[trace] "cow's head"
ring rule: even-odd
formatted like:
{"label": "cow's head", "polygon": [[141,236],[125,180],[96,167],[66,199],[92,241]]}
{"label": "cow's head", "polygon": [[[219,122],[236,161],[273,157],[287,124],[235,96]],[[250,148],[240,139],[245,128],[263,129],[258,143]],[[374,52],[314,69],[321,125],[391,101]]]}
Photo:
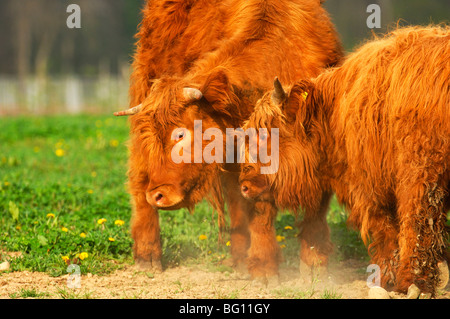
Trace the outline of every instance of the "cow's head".
{"label": "cow's head", "polygon": [[[256,200],[274,200],[278,206],[296,210],[299,206],[316,200],[312,194],[318,187],[316,180],[313,176],[318,164],[318,157],[311,144],[308,128],[308,113],[306,100],[308,96],[303,83],[294,84],[286,93],[276,77],[274,84],[274,90],[265,94],[257,103],[254,111],[245,125],[244,129],[253,128],[259,132],[257,140],[264,147],[271,148],[271,152],[278,152],[279,158],[278,170],[264,174],[261,169],[269,164],[262,163],[260,156],[255,157],[247,145],[245,147],[246,162],[241,167],[240,181],[241,191],[244,197]],[[274,145],[273,129],[277,129],[277,141]],[[274,149],[275,144],[278,148]]]}
{"label": "cow's head", "polygon": [[199,83],[181,78],[162,78],[154,81],[146,99],[138,106],[125,111],[114,113],[118,115],[131,115],[130,174],[140,181],[138,186],[131,184],[131,188],[139,186],[145,193],[147,201],[154,207],[168,210],[183,207],[192,207],[203,198],[211,194],[211,189],[215,200],[220,192],[218,188],[219,173],[223,168],[225,154],[224,138],[225,127],[230,124],[230,107],[239,103],[223,70],[216,70]]}

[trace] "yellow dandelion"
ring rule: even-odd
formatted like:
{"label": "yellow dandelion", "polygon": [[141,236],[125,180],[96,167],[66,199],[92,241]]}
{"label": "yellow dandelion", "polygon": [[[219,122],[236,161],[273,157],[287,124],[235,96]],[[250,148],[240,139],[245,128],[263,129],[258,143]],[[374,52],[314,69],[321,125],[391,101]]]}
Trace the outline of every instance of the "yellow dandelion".
{"label": "yellow dandelion", "polygon": [[98,219],[97,222],[100,226],[101,225],[107,221],[105,218],[100,218],[102,219]]}
{"label": "yellow dandelion", "polygon": [[114,238],[110,237],[107,239],[111,242],[114,242],[116,240]]}
{"label": "yellow dandelion", "polygon": [[226,246],[231,246],[231,242],[229,241],[227,241],[226,244]]}
{"label": "yellow dandelion", "polygon": [[281,245],[280,246],[281,250],[282,249],[286,248],[286,246],[287,245],[283,244]]}
{"label": "yellow dandelion", "polygon": [[87,237],[86,236],[86,235],[83,231],[81,234],[80,232],[80,237],[83,238]]}
{"label": "yellow dandelion", "polygon": [[207,238],[207,236],[202,234],[202,235],[199,236],[199,240],[206,240]]}
{"label": "yellow dandelion", "polygon": [[4,186],[8,186],[11,184],[9,182],[5,181],[4,184]]}
{"label": "yellow dandelion", "polygon": [[82,261],[83,260],[89,257],[88,253],[86,252],[81,252],[83,253],[80,253],[79,257]]}
{"label": "yellow dandelion", "polygon": [[55,218],[55,215],[53,213],[49,213],[45,216],[48,218]]}
{"label": "yellow dandelion", "polygon": [[285,226],[284,229],[287,230],[291,230],[294,229],[290,226]]}
{"label": "yellow dandelion", "polygon": [[36,153],[37,153],[41,150],[40,149],[38,146],[34,146],[36,147],[33,147],[33,151]]}
{"label": "yellow dandelion", "polygon": [[59,150],[58,148],[55,152],[56,156],[61,157],[65,155],[65,151],[64,150],[59,148]]}
{"label": "yellow dandelion", "polygon": [[65,263],[66,262],[70,259],[69,258],[68,256],[63,256],[61,257]]}
{"label": "yellow dandelion", "polygon": [[119,145],[119,141],[114,139],[112,140],[110,140],[110,146],[113,147],[118,147]]}
{"label": "yellow dandelion", "polygon": [[92,171],[91,174],[92,177],[96,177],[97,175],[98,174],[94,171]]}
{"label": "yellow dandelion", "polygon": [[92,194],[95,192],[91,189],[90,189],[86,191],[88,192],[86,193]]}
{"label": "yellow dandelion", "polygon": [[122,220],[115,220],[114,224],[118,226],[120,226],[124,225],[125,222]]}
{"label": "yellow dandelion", "polygon": [[276,238],[277,242],[281,242],[285,240],[285,237],[283,236],[277,235]]}
{"label": "yellow dandelion", "polygon": [[68,232],[68,228],[64,227],[63,228],[62,226],[61,231],[66,232]]}

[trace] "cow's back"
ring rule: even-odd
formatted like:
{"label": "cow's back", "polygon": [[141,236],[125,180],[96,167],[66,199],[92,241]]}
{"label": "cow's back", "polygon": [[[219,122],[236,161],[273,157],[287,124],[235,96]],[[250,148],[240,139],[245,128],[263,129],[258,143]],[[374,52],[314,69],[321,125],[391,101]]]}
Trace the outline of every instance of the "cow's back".
{"label": "cow's back", "polygon": [[214,65],[224,65],[235,73],[236,77],[235,82],[251,83],[253,87],[271,89],[274,77],[278,76],[282,82],[287,85],[301,79],[315,77],[326,67],[338,64],[343,56],[341,44],[336,31],[326,11],[317,0],[229,0],[229,11],[223,28],[236,30],[227,41],[222,43],[220,49],[208,53],[207,58],[199,62],[197,69],[201,72],[206,69],[212,69]]}
{"label": "cow's back", "polygon": [[[339,192],[352,194],[348,200],[369,194],[388,207],[398,183],[397,174],[407,162],[418,160],[422,156],[442,157],[442,164],[450,161],[450,124],[448,120],[450,113],[450,65],[448,61],[450,54],[450,27],[446,28],[410,28],[398,30],[388,37],[367,43],[349,57],[338,70],[321,75],[317,80],[316,85],[324,88],[322,94],[333,110],[330,130],[333,134],[334,154],[334,162],[343,164],[339,172],[335,172],[335,176],[345,176],[346,183],[337,187]],[[427,165],[425,162],[416,165]],[[435,170],[442,170],[444,166]]]}

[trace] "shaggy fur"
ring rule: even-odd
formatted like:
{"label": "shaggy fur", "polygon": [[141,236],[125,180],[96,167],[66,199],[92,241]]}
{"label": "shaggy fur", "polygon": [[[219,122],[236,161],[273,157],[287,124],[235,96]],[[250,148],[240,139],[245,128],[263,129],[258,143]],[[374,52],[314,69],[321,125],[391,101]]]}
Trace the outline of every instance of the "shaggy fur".
{"label": "shaggy fur", "polygon": [[148,0],[146,5],[142,11],[143,18],[137,34],[136,52],[134,57],[130,91],[130,104],[134,106],[140,104],[147,96],[153,80],[165,75],[175,75],[182,76],[189,70],[193,63],[205,54],[218,48],[221,40],[225,37],[223,23],[223,11],[219,0],[186,0],[182,1],[154,0]]}
{"label": "shaggy fur", "polygon": [[[172,131],[177,128],[185,128],[192,132],[194,127],[194,120],[202,120],[203,131],[210,127],[220,128],[224,133],[226,128],[238,128],[247,119],[264,90],[270,89],[273,78],[277,74],[286,83],[292,83],[296,80],[317,75],[323,67],[336,64],[342,56],[341,46],[330,20],[318,0],[241,0],[213,1],[213,5],[205,1],[179,1],[149,1],[139,33],[130,93],[132,106],[142,103],[143,108],[141,112],[131,117],[131,138],[129,168],[129,188],[133,199],[134,215],[132,226],[135,260],[145,265],[160,264],[161,252],[158,217],[158,209],[193,208],[201,199],[208,197],[215,208],[221,211],[223,206],[223,194],[231,215],[231,250],[235,264],[244,261],[251,241],[249,257],[250,272],[258,276],[264,276],[268,268],[271,275],[276,267],[266,265],[276,259],[278,246],[273,238],[269,247],[261,246],[256,239],[250,237],[249,228],[259,230],[253,217],[254,205],[241,196],[238,183],[239,167],[231,164],[184,163],[176,164],[171,160],[171,150],[178,141],[171,140]],[[202,100],[188,101],[183,98],[182,91],[187,87],[199,89],[203,95]],[[164,200],[164,207],[156,205],[155,198]],[[193,52],[185,57],[186,45]],[[173,19],[174,23],[163,22]]]}
{"label": "shaggy fur", "polygon": [[[325,72],[311,81],[299,81],[290,88],[287,100],[279,106],[272,103],[268,93],[260,102],[246,126],[261,127],[261,118],[267,117],[269,108],[271,115],[264,121],[280,128],[280,167],[277,173],[266,177],[266,182],[278,206],[296,209],[300,204],[307,212],[320,211],[329,191],[334,191],[339,199],[350,211],[348,222],[359,230],[374,263],[381,267],[382,285],[404,293],[413,282],[423,291],[435,294],[439,277],[438,262],[447,258],[449,244],[446,212],[450,209],[450,171],[447,166],[450,161],[450,75],[450,28],[434,26],[398,29],[385,37],[376,39],[363,45],[346,59],[342,66]],[[325,229],[325,237],[315,245],[326,256],[329,236]],[[241,179],[246,177],[243,171]]]}

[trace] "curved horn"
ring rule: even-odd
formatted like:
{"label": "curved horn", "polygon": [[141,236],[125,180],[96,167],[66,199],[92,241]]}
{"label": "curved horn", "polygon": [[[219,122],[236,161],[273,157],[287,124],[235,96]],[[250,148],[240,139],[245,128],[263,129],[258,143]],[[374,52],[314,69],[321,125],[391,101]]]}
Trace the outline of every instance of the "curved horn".
{"label": "curved horn", "polygon": [[133,115],[141,111],[142,109],[142,104],[140,104],[132,108],[125,110],[117,112],[114,112],[114,115],[117,116],[124,116]]}
{"label": "curved horn", "polygon": [[275,104],[281,104],[286,98],[286,94],[278,78],[279,77],[275,77],[274,82],[274,90],[272,94],[272,102]]}
{"label": "curved horn", "polygon": [[200,90],[193,88],[183,88],[183,94],[184,98],[188,101],[195,101],[200,100],[203,96],[202,92]]}

